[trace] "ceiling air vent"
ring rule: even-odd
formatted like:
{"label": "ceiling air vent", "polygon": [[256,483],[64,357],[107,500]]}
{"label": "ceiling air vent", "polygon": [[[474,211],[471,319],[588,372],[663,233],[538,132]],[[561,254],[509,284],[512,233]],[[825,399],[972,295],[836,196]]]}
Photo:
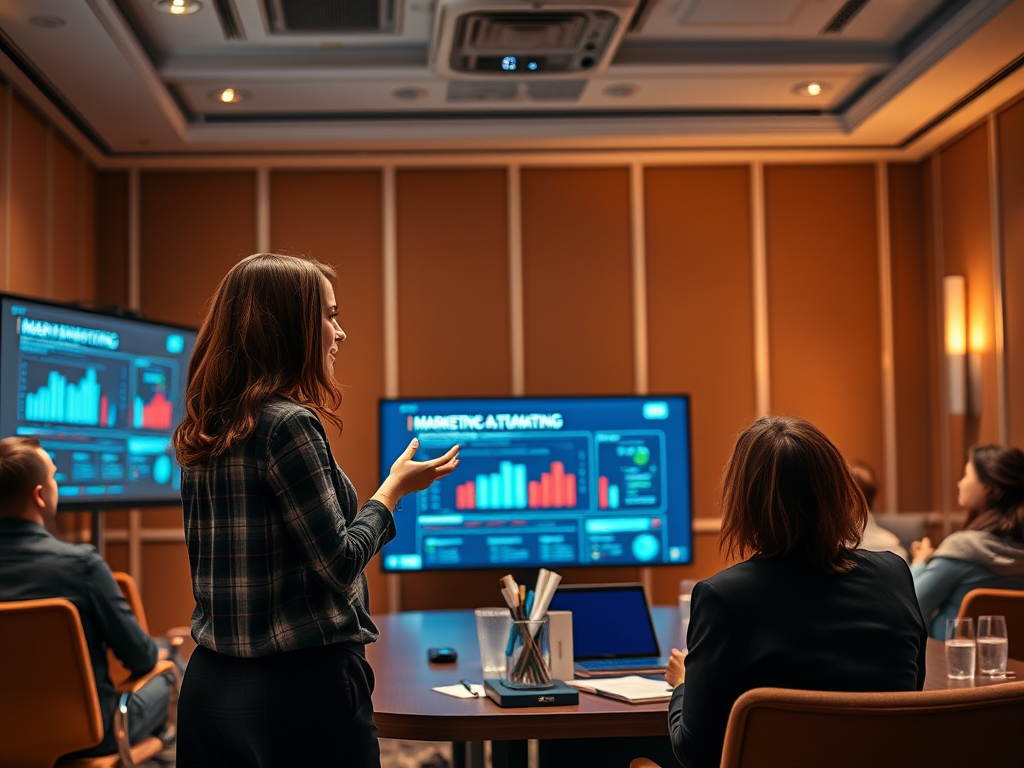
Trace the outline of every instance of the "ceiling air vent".
{"label": "ceiling air vent", "polygon": [[510,3],[506,0],[439,0],[431,44],[431,65],[442,76],[484,76],[521,79],[540,79],[598,73],[607,68],[627,27],[639,0],[609,0],[605,2],[549,2],[541,6]]}
{"label": "ceiling air vent", "polygon": [[270,31],[277,34],[311,33],[338,34],[391,33],[396,31],[395,0],[264,0]]}

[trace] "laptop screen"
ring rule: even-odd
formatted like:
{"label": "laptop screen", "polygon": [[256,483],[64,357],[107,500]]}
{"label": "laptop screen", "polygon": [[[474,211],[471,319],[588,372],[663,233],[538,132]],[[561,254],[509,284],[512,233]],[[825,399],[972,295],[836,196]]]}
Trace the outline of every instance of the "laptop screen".
{"label": "laptop screen", "polygon": [[567,610],[572,612],[574,659],[578,661],[596,659],[627,657],[660,656],[659,646],[642,584],[608,584],[604,585],[561,585],[556,591],[548,608],[555,610]]}

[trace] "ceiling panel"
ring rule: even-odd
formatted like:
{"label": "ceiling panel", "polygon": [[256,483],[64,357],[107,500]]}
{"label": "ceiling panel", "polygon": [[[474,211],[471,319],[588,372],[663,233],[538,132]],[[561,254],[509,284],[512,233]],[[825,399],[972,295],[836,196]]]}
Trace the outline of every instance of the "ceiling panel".
{"label": "ceiling panel", "polygon": [[[199,12],[178,16],[160,13],[150,0],[0,0],[0,70],[31,80],[107,157],[144,152],[202,152],[225,146],[256,152],[365,147],[373,120],[388,127],[376,133],[380,149],[471,143],[505,147],[524,139],[561,143],[577,135],[618,147],[631,136],[646,147],[655,135],[664,146],[725,146],[744,136],[748,146],[793,145],[796,140],[821,144],[896,148],[940,115],[961,110],[994,81],[1015,77],[1024,62],[1024,0],[871,0],[861,3],[838,35],[822,35],[825,24],[849,4],[843,0],[656,0],[642,5],[636,0],[543,0],[396,0],[393,31],[370,33],[272,33],[267,0],[227,0],[242,39],[227,39],[213,0],[205,0]],[[430,63],[445,60],[438,33],[444,13],[507,14],[512,31],[529,11],[529,25],[546,24],[566,9],[622,8],[624,3],[635,29],[617,28],[607,69],[562,74],[551,68],[462,74]],[[230,86],[245,99],[226,105],[210,95]],[[811,81],[822,85],[819,96],[802,95],[794,89]],[[545,40],[544,27],[523,27],[523,39]],[[344,11],[344,0],[323,0],[325,10]]]}

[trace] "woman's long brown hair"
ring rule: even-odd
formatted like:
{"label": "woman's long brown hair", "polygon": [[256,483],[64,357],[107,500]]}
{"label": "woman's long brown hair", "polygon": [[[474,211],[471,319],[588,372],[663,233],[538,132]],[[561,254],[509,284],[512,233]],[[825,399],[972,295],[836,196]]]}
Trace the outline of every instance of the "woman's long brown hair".
{"label": "woman's long brown hair", "polygon": [[173,442],[179,464],[185,468],[211,461],[251,435],[257,425],[262,404],[273,395],[282,396],[307,406],[340,429],[342,424],[333,412],[341,403],[341,393],[325,363],[322,344],[323,280],[335,281],[334,268],[314,260],[264,252],[240,260],[224,277],[211,300],[209,312],[200,327],[188,371],[184,417],[175,432]]}

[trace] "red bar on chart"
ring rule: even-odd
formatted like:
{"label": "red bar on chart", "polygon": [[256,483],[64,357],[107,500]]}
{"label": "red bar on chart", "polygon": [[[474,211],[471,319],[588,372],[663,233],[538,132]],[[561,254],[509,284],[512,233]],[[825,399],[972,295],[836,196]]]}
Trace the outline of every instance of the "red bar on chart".
{"label": "red bar on chart", "polygon": [[541,479],[540,483],[541,487],[541,507],[545,508],[549,508],[552,506],[553,496],[551,485],[551,474],[546,472],[541,474]]}
{"label": "red bar on chart", "polygon": [[550,469],[552,492],[552,506],[558,508],[565,506],[564,499],[564,486],[565,476],[563,463],[557,461],[551,463]]}
{"label": "red bar on chart", "polygon": [[609,506],[609,496],[608,492],[609,486],[609,481],[607,477],[603,476],[599,476],[598,484],[599,498],[599,509],[607,509]]}
{"label": "red bar on chart", "polygon": [[528,481],[528,508],[538,508],[541,504],[541,485],[539,481]]}
{"label": "red bar on chart", "polygon": [[565,476],[565,483],[564,506],[568,508],[575,508],[577,501],[577,493],[576,476],[573,474],[569,474]]}
{"label": "red bar on chart", "polygon": [[476,509],[476,494],[475,481],[468,481],[461,484],[456,487],[456,509]]}
{"label": "red bar on chart", "polygon": [[155,429],[170,429],[172,425],[172,416],[173,406],[162,391],[157,391],[154,395],[150,402],[143,407],[143,427]]}
{"label": "red bar on chart", "polygon": [[101,395],[100,400],[100,405],[99,424],[102,426],[108,426],[108,409],[109,407],[107,395]]}

